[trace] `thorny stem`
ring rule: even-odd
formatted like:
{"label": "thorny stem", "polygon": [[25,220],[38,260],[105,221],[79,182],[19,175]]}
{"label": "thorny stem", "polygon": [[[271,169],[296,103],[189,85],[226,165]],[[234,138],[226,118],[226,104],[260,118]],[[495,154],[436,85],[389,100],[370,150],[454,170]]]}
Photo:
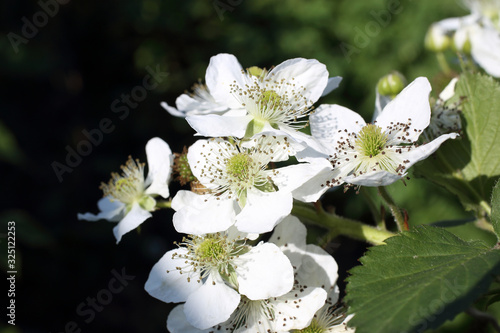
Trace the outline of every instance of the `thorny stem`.
{"label": "thorny stem", "polygon": [[385,186],[378,186],[378,191],[381,196],[383,200],[389,207],[393,216],[398,227],[398,230],[401,231],[407,230],[407,227],[405,225],[405,219],[403,214],[401,210],[397,205],[393,199],[389,194],[386,189]]}
{"label": "thorny stem", "polygon": [[395,234],[386,230],[381,230],[375,227],[364,224],[359,221],[354,220],[338,216],[338,215],[325,212],[319,205],[316,208],[314,205],[301,202],[295,201],[291,214],[301,219],[304,223],[308,223],[327,228],[330,235],[337,234],[347,236],[354,239],[365,241],[374,245],[382,245],[387,238],[395,235]]}

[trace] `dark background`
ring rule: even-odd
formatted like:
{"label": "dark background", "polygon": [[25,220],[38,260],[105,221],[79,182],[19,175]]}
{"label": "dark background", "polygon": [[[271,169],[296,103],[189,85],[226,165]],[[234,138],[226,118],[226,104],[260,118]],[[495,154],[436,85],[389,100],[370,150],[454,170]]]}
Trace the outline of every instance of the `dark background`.
{"label": "dark background", "polygon": [[[428,26],[434,21],[467,13],[454,0],[384,1],[216,0],[169,1],[156,0],[98,1],[29,1],[5,0],[0,3],[0,86],[1,234],[7,234],[7,221],[16,221],[16,327],[5,326],[0,332],[110,332],[164,332],[169,306],[151,297],[142,289],[151,267],[180,237],[171,226],[171,210],[159,211],[142,225],[140,232],[129,232],[117,246],[112,233],[113,223],[77,221],[76,213],[97,212],[97,201],[103,194],[97,187],[131,155],[145,161],[144,145],[151,137],[160,136],[177,152],[194,142],[193,132],[182,119],[172,117],[160,107],[161,100],[173,105],[177,97],[204,76],[210,57],[222,52],[235,54],[243,66],[269,67],[293,57],[315,58],[327,65],[330,75],[344,77],[340,87],[319,102],[340,104],[360,112],[369,121],[373,109],[375,84],[380,77],[395,69],[401,71],[410,81],[419,76],[426,76],[437,82],[439,70],[434,55],[424,50],[423,41]],[[466,216],[455,200],[438,189],[414,180],[397,198],[408,210],[414,224]],[[83,132],[95,130],[106,117],[113,127],[72,167],[58,177],[53,163],[67,164],[68,151],[76,149],[86,138]],[[105,294],[114,273],[123,271],[134,278],[91,318],[91,314],[80,315],[75,311],[83,302],[86,310],[90,298]],[[338,237],[328,248],[339,262],[342,280],[364,250],[363,244]],[[370,221],[367,208],[360,198],[352,192],[331,194],[326,198],[341,214]],[[144,83],[148,67],[169,73],[165,78],[126,114],[122,98]],[[390,190],[398,194],[402,185],[394,185]],[[1,240],[2,252],[7,253],[6,242]],[[26,22],[40,25],[30,30]],[[173,184],[170,191],[174,194],[179,185]],[[120,113],[111,106],[122,106]],[[431,195],[421,190],[432,188]]]}

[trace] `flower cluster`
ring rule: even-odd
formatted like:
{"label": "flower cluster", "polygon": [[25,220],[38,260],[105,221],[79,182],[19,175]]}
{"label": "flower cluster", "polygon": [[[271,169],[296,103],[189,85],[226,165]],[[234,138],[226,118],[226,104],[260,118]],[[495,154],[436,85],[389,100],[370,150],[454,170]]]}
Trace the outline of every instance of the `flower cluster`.
{"label": "flower cluster", "polygon": [[[167,326],[171,332],[330,332],[347,329],[345,313],[334,308],[338,298],[336,261],[318,245],[306,244],[306,228],[292,213],[295,201],[315,202],[330,188],[338,186],[386,186],[405,176],[412,165],[433,153],[445,140],[456,137],[457,133],[438,134],[433,141],[423,144],[417,140],[431,122],[430,85],[426,78],[419,78],[381,104],[373,122],[367,124],[359,114],[339,105],[321,105],[315,109],[313,104],[337,87],[342,79],[330,76],[325,65],[314,59],[290,59],[269,70],[256,67],[243,68],[232,54],[220,54],[211,58],[205,77],[206,84],[196,84],[192,94],[183,94],[176,100],[176,108],[163,103],[163,107],[172,115],[184,118],[202,138],[189,147],[186,154],[176,156],[175,168],[182,179],[182,184],[191,183],[190,189],[178,190],[169,203],[174,211],[173,224],[176,231],[186,235],[174,250],[168,251],[153,268],[145,285],[147,292],[157,299],[170,303],[181,303],[168,315]],[[149,173],[145,180],[142,163],[130,159],[123,168],[123,175],[113,174],[108,184],[102,184],[104,198],[99,201],[100,214],[79,214],[79,218],[89,220],[106,219],[119,222],[115,229],[116,240],[151,216],[151,212],[161,207],[154,196],[169,197],[168,183],[174,166],[174,156],[165,142],[155,137],[146,145]],[[310,124],[311,136],[302,130]],[[266,242],[263,234],[272,233]]]}
{"label": "flower cluster", "polygon": [[445,19],[432,24],[428,32],[426,39],[426,46],[431,50],[440,52],[446,49],[450,46],[457,51],[467,55],[470,54],[474,60],[490,75],[496,77],[500,77],[500,2],[497,0],[463,0],[464,5],[470,10],[471,14],[463,17]]}

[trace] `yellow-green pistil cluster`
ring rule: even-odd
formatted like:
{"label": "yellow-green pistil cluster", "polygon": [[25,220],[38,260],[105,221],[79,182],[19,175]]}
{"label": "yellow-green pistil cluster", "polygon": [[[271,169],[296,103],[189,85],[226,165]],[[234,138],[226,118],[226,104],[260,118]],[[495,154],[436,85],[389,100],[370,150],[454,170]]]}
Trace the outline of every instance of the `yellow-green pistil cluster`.
{"label": "yellow-green pistil cluster", "polygon": [[253,179],[253,163],[252,159],[248,154],[244,153],[240,153],[232,156],[227,162],[226,167],[226,171],[230,178],[234,181],[245,185],[250,183]]}
{"label": "yellow-green pistil cluster", "polygon": [[358,134],[355,143],[357,150],[365,156],[370,157],[370,158],[378,155],[382,153],[386,144],[388,140],[387,136],[380,127],[372,124],[367,124],[369,125],[364,126]]}
{"label": "yellow-green pistil cluster", "polygon": [[133,203],[138,202],[143,209],[151,211],[156,207],[156,201],[150,196],[144,194],[144,173],[143,175],[144,164],[136,160],[134,161],[129,155],[129,158],[125,165],[121,167],[122,171],[122,175],[115,173],[110,174],[112,177],[107,184],[101,183],[100,189],[102,189],[105,197],[109,196],[112,201],[116,200],[127,205],[127,209],[130,209]]}
{"label": "yellow-green pistil cluster", "polygon": [[208,236],[201,242],[195,250],[195,253],[200,262],[204,262],[211,265],[216,265],[228,258],[228,253],[229,249],[226,242],[224,238]]}

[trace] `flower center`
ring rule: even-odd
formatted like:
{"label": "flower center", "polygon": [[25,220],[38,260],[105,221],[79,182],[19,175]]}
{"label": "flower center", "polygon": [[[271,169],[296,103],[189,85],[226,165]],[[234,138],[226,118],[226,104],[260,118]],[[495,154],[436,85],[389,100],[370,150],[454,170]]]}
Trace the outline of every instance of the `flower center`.
{"label": "flower center", "polygon": [[364,126],[358,134],[358,138],[356,139],[355,143],[361,153],[365,156],[371,157],[376,156],[382,152],[388,140],[388,138],[386,134],[382,132],[382,129],[378,126],[371,124],[367,124],[369,125]]}
{"label": "flower center", "polygon": [[144,190],[144,177],[143,172],[144,164],[139,163],[139,161],[134,161],[130,156],[125,165],[121,167],[122,171],[122,175],[115,173],[111,173],[112,177],[107,184],[103,183],[102,182],[100,188],[103,190],[104,196],[110,196],[114,199],[126,204],[130,204],[142,198]]}
{"label": "flower center", "polygon": [[228,248],[226,243],[223,238],[211,237],[207,237],[198,246],[195,251],[196,254],[200,261],[206,262],[214,264],[223,261],[227,258],[228,254]]}
{"label": "flower center", "polygon": [[245,182],[243,181],[248,181],[251,176],[250,174],[250,170],[253,163],[252,158],[248,155],[244,153],[240,153],[233,156],[228,160],[226,167],[227,174],[236,181]]}

